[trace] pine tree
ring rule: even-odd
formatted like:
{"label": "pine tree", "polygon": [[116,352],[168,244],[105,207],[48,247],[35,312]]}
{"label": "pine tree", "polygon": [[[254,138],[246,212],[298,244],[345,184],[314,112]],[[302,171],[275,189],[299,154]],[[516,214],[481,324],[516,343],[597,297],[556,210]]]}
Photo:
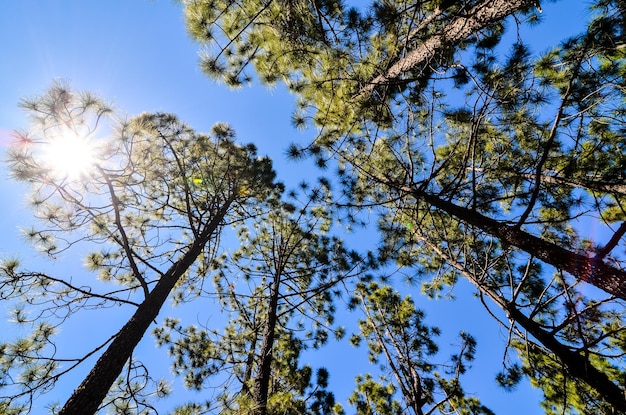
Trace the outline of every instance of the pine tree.
{"label": "pine tree", "polygon": [[[339,181],[345,186],[342,203],[347,219],[358,220],[363,208],[382,208],[380,260],[393,260],[401,267],[410,267],[423,282],[424,291],[434,296],[463,276],[476,285],[478,295],[507,316],[500,322],[512,333],[506,346],[518,350],[519,362],[510,364],[498,379],[507,388],[526,376],[544,391],[546,411],[571,413],[626,412],[624,350],[626,284],[622,248],[626,229],[623,186],[624,170],[624,5],[622,1],[598,0],[591,7],[591,19],[585,31],[563,41],[538,58],[514,28],[541,22],[539,2],[433,1],[374,1],[366,12],[338,1],[240,2],[195,0],[184,3],[189,33],[206,47],[201,66],[208,75],[237,87],[258,77],[264,83],[284,82],[300,101],[293,117],[296,126],[316,126],[319,135],[305,147],[292,146],[289,151],[294,158],[312,156],[321,167],[337,164]],[[603,241],[585,240],[578,224],[582,219],[603,222],[609,236]]]}
{"label": "pine tree", "polygon": [[[87,267],[96,274],[101,283],[82,276],[78,278],[24,270],[16,261],[5,262],[1,269],[2,298],[17,301],[16,322],[34,328],[30,335],[2,345],[2,386],[5,390],[4,411],[27,409],[36,396],[53,388],[58,379],[90,356],[103,351],[88,375],[58,413],[95,413],[126,366],[127,377],[117,386],[127,404],[134,401],[141,408],[141,394],[130,379],[145,367],[133,355],[133,351],[170,296],[182,302],[201,287],[211,261],[220,250],[219,235],[225,225],[246,221],[252,206],[262,205],[280,193],[270,161],[257,156],[253,145],[239,146],[233,142],[234,133],[227,125],[217,124],[210,135],[197,134],[171,114],[142,114],[125,122],[117,117],[104,102],[88,93],[78,93],[56,83],[45,94],[22,102],[32,121],[31,129],[18,135],[19,142],[8,157],[14,178],[27,184],[32,191],[32,207],[41,227],[26,231],[30,240],[52,258],[76,245],[84,245],[93,251],[86,256]],[[103,309],[114,305],[131,307],[132,315],[119,331],[81,357],[67,358],[55,346],[55,330],[74,315],[88,309]],[[81,140],[93,147],[94,162],[73,177],[49,161],[48,152],[69,135],[80,146]],[[159,393],[165,393],[164,385],[158,385]]]}
{"label": "pine tree", "polygon": [[[472,336],[464,332],[460,333],[461,344],[460,351],[449,359],[450,364],[436,363],[432,360],[439,350],[436,338],[440,333],[439,327],[430,327],[424,324],[425,315],[423,311],[416,308],[410,296],[402,298],[391,286],[380,286],[375,283],[366,284],[358,283],[352,305],[361,308],[366,318],[359,321],[360,332],[352,337],[351,341],[357,345],[366,340],[371,363],[380,364],[393,380],[383,379],[377,383],[369,374],[357,377],[357,388],[350,401],[356,406],[358,414],[410,414],[421,415],[435,413],[453,413],[494,414],[474,397],[467,396],[461,385],[460,379],[474,359],[476,342]],[[402,403],[394,399],[394,390],[399,390]]]}
{"label": "pine tree", "polygon": [[156,333],[160,344],[169,346],[175,372],[184,375],[187,385],[197,390],[214,389],[217,383],[220,389],[205,407],[217,413],[263,415],[278,413],[291,414],[330,414],[335,404],[332,392],[326,391],[328,372],[324,367],[317,370],[314,383],[313,369],[309,366],[299,367],[299,354],[310,348],[318,349],[332,337],[342,337],[343,329],[335,326],[333,297],[340,294],[339,287],[349,282],[366,263],[357,253],[346,249],[341,240],[329,235],[332,214],[323,204],[330,197],[323,187],[312,189],[304,202],[293,201],[276,204],[271,211],[259,213],[252,222],[238,228],[240,248],[231,254],[216,259],[213,265],[216,271],[214,282],[218,299],[228,313],[226,326],[223,331],[193,326],[184,327],[175,321],[167,321]]}

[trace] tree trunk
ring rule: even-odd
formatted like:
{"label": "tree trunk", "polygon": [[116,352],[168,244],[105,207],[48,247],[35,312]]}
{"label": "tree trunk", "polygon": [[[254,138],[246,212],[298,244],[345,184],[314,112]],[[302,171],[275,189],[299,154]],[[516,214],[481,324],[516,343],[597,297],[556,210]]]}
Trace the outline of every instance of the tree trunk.
{"label": "tree trunk", "polygon": [[133,351],[151,324],[156,318],[162,306],[182,275],[191,267],[219,226],[232,202],[229,198],[205,228],[199,238],[195,240],[189,249],[160,279],[145,301],[139,306],[134,314],[120,330],[87,376],[74,392],[59,413],[59,415],[84,415],[95,414],[113,384],[122,371],[126,362],[130,359]]}
{"label": "tree trunk", "polygon": [[277,312],[280,282],[280,271],[278,271],[273,281],[270,294],[270,302],[267,314],[267,319],[264,330],[260,354],[261,359],[255,385],[254,397],[255,407],[255,415],[268,415],[267,404],[269,393],[269,384],[271,372],[273,344],[275,339],[275,330],[277,322]]}
{"label": "tree trunk", "polygon": [[401,188],[408,192],[418,199],[423,201],[436,208],[441,210],[465,223],[476,227],[508,244],[516,247],[551,265],[560,270],[565,271],[577,278],[621,299],[626,300],[626,272],[622,270],[609,265],[599,258],[570,251],[555,244],[528,233],[514,226],[504,224],[477,212],[454,204],[439,198],[439,197],[415,190],[408,187]]}
{"label": "tree trunk", "polygon": [[405,73],[421,65],[426,65],[444,46],[456,45],[471,35],[491,25],[500,21],[509,15],[531,4],[536,4],[535,0],[486,0],[473,8],[465,14],[456,18],[440,32],[432,36],[390,67],[386,72],[378,76],[360,90],[358,96],[362,97],[373,92],[377,86],[392,82]]}
{"label": "tree trunk", "polygon": [[[415,415],[423,415],[422,407],[425,403],[422,398],[423,394],[422,379],[420,375],[411,364],[410,356],[404,354],[398,346],[395,337],[391,335],[389,329],[383,325],[379,326],[371,314],[363,296],[361,295],[361,301],[363,305],[363,309],[380,349],[384,354],[390,369],[396,379],[407,406],[406,412],[409,413],[409,407]],[[379,328],[385,331],[396,351],[396,358],[394,358],[388,349],[383,335],[379,330]],[[383,314],[382,319],[386,317]]]}
{"label": "tree trunk", "polygon": [[626,413],[626,391],[623,390],[609,379],[605,372],[599,370],[584,356],[559,342],[554,336],[544,330],[534,321],[529,318],[517,309],[514,304],[508,303],[505,306],[505,310],[508,314],[509,318],[513,320],[526,330],[557,357],[565,367],[568,374],[575,378],[581,379],[591,387],[619,413]]}

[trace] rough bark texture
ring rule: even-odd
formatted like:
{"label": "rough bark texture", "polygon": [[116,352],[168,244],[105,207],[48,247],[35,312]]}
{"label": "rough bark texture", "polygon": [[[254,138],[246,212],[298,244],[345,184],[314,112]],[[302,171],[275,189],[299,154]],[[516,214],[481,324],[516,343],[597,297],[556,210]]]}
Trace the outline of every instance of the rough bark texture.
{"label": "rough bark texture", "polygon": [[387,84],[395,80],[403,74],[421,65],[425,65],[445,46],[456,45],[471,35],[501,20],[511,14],[527,6],[537,2],[532,0],[487,0],[476,6],[464,15],[458,17],[439,33],[432,36],[390,67],[386,72],[376,77],[358,93],[361,97],[372,92],[378,85]]}
{"label": "rough bark texture", "polygon": [[503,242],[514,246],[559,269],[567,272],[577,278],[621,299],[626,300],[626,271],[611,266],[604,262],[602,258],[573,252],[555,244],[528,233],[514,226],[504,224],[477,212],[454,204],[429,194],[416,191],[410,188],[403,188],[418,199],[455,217],[465,223],[476,227],[494,236]]}
{"label": "rough bark texture", "polygon": [[255,384],[254,398],[255,404],[255,415],[268,415],[267,404],[269,393],[269,385],[271,374],[272,357],[273,345],[275,337],[275,331],[277,320],[277,313],[280,282],[280,274],[278,273],[272,284],[266,324],[265,325],[260,353],[261,360],[259,366],[259,370]]}
{"label": "rough bark texture", "polygon": [[134,314],[120,330],[107,349],[98,360],[90,372],[61,409],[58,415],[84,415],[95,414],[113,384],[122,371],[125,364],[130,358],[134,349],[158,314],[162,306],[180,278],[192,265],[203,250],[206,244],[217,230],[232,202],[232,199],[227,201],[187,251],[161,278],[144,302],[139,306]]}

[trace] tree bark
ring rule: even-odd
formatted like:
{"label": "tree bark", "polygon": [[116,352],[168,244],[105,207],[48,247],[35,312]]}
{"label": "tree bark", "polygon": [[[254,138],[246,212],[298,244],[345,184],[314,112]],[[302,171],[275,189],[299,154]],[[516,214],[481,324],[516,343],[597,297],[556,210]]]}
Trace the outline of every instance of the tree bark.
{"label": "tree bark", "polygon": [[511,14],[531,4],[536,4],[535,0],[486,0],[473,8],[464,15],[458,17],[440,32],[432,36],[390,67],[386,72],[376,77],[359,91],[358,96],[362,97],[373,92],[378,85],[391,83],[403,74],[421,65],[425,65],[444,47],[450,45],[456,45],[471,35],[501,20]]}
{"label": "tree bark", "polygon": [[259,366],[259,370],[255,384],[254,398],[256,415],[268,415],[267,404],[269,393],[269,384],[271,372],[273,345],[275,338],[275,330],[277,322],[277,312],[280,284],[280,270],[273,280],[270,295],[270,303],[268,307],[267,320],[265,325],[260,353],[261,360]]}
{"label": "tree bark", "polygon": [[155,319],[170,293],[183,274],[191,267],[219,226],[233,201],[231,197],[222,207],[185,254],[175,263],[170,268],[160,279],[145,301],[139,306],[134,314],[120,330],[87,376],[73,393],[60,411],[58,415],[84,415],[95,414],[113,384],[122,371],[126,362],[130,359],[133,351],[151,324]]}
{"label": "tree bark", "polygon": [[419,199],[434,207],[443,211],[465,223],[476,227],[508,244],[514,246],[559,269],[567,272],[577,278],[621,299],[626,300],[626,271],[617,268],[607,264],[602,258],[573,252],[522,230],[514,226],[504,224],[470,209],[459,206],[433,195],[407,187],[401,188]]}

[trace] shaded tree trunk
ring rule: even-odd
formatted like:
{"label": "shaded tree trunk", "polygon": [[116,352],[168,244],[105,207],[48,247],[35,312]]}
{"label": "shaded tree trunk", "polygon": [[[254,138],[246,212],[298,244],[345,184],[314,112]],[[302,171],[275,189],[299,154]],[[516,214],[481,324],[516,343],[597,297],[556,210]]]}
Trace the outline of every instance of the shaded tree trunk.
{"label": "shaded tree trunk", "polygon": [[151,324],[156,318],[167,298],[178,281],[193,264],[202,252],[206,244],[215,234],[233,200],[230,198],[222,207],[185,254],[163,275],[144,302],[139,306],[134,314],[120,330],[107,349],[98,360],[90,372],[61,409],[58,415],[82,415],[95,414],[113,384],[122,371],[126,362],[130,359],[133,351]]}
{"label": "shaded tree trunk", "polygon": [[264,330],[260,354],[261,359],[257,376],[254,393],[255,411],[255,415],[268,415],[267,404],[269,393],[269,383],[271,375],[272,355],[276,324],[277,324],[277,312],[280,284],[280,272],[278,272],[272,283],[270,298],[270,303],[268,308],[267,319]]}
{"label": "shaded tree trunk", "polygon": [[467,224],[474,226],[508,244],[518,248],[556,268],[567,272],[577,278],[621,299],[626,300],[626,271],[614,267],[603,261],[601,256],[593,256],[576,253],[524,231],[515,226],[504,224],[473,210],[457,205],[433,195],[404,186],[401,189],[413,195],[416,199],[421,200],[434,207],[441,210]]}

